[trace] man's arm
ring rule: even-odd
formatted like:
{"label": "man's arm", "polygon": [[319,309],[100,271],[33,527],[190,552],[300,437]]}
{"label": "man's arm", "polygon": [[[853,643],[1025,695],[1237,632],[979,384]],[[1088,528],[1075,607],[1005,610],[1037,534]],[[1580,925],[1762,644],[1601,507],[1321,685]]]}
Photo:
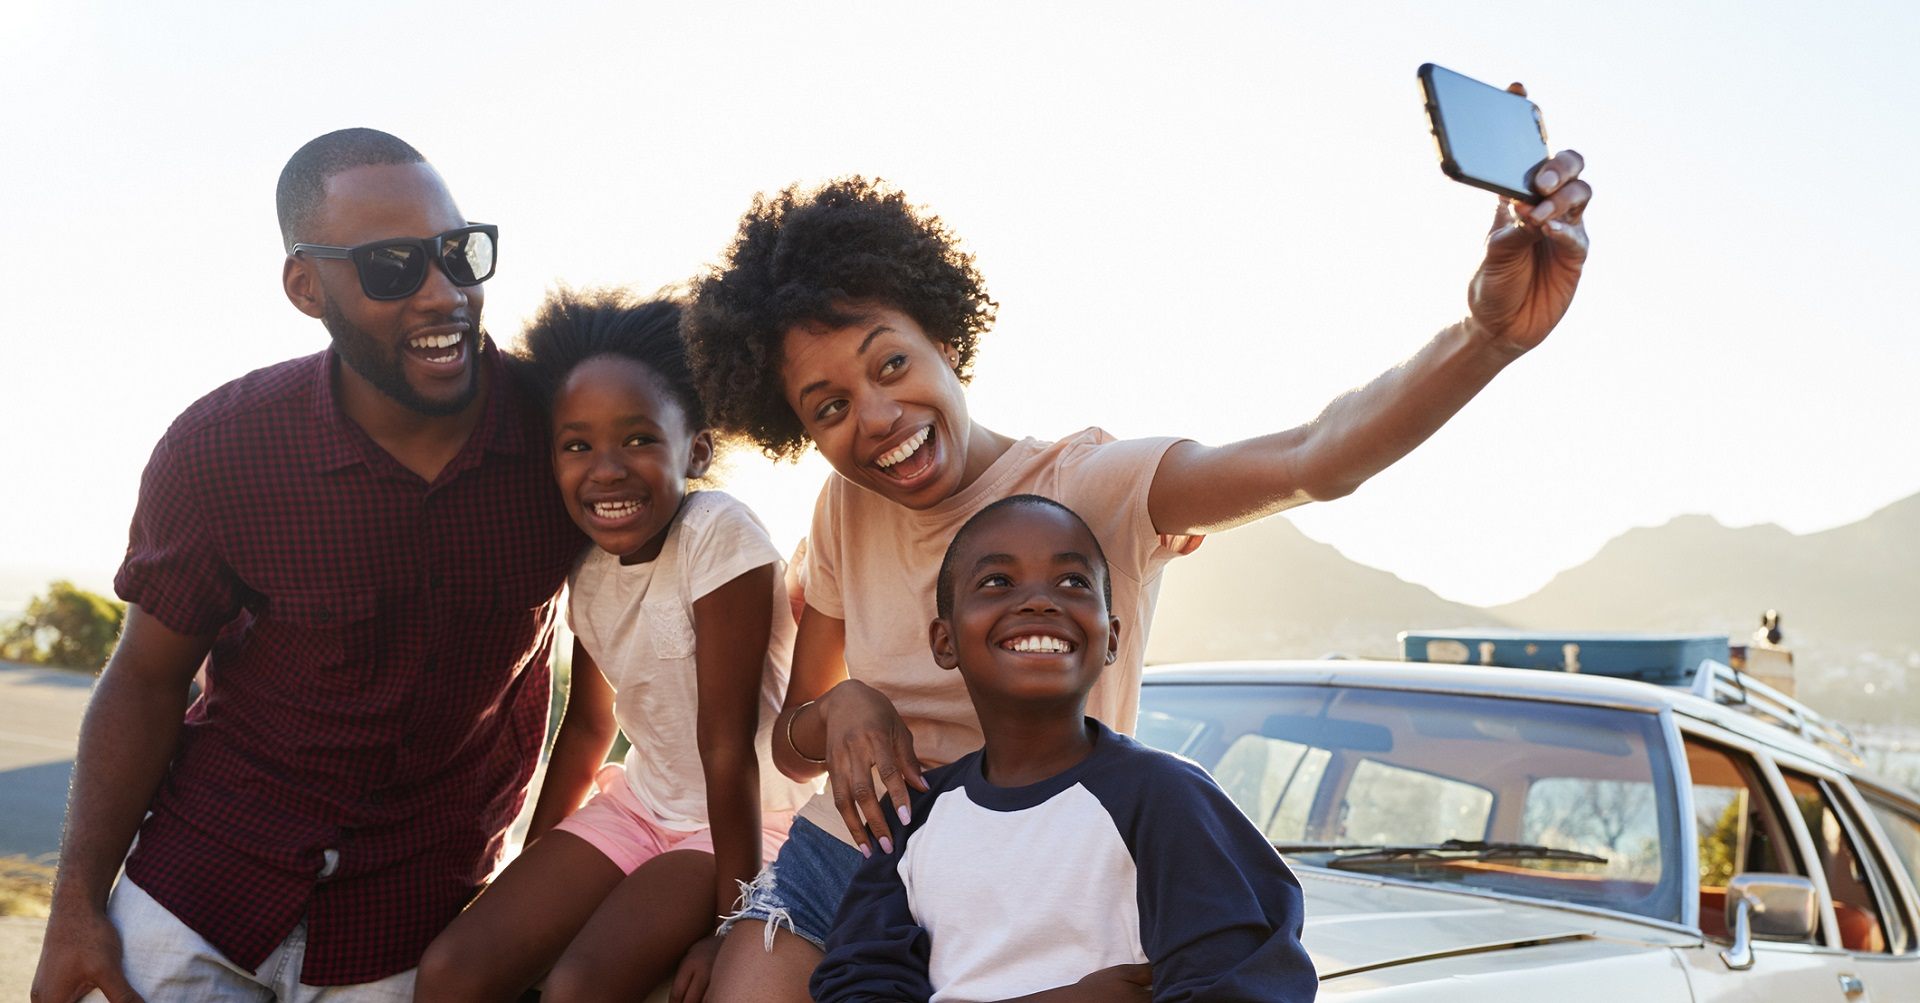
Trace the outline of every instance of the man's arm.
{"label": "man's arm", "polygon": [[100,679],[83,719],[51,912],[32,991],[35,1003],[67,1003],[96,986],[114,1003],[138,999],[122,974],[120,941],[105,912],[108,896],[122,861],[172,757],[179,734],[191,680],[211,646],[212,637],[178,634],[134,604],[129,609],[121,640]]}
{"label": "man's arm", "polygon": [[1163,534],[1215,533],[1306,502],[1342,497],[1425,441],[1512,361],[1542,342],[1570,305],[1588,250],[1582,215],[1592,192],[1578,177],[1584,161],[1569,150],[1548,161],[1536,175],[1536,186],[1549,197],[1534,207],[1503,201],[1488,237],[1485,256],[1469,287],[1469,317],[1443,331],[1411,359],[1362,387],[1336,398],[1316,419],[1303,426],[1218,447],[1181,441],[1162,458],[1149,493],[1149,510],[1155,530]]}

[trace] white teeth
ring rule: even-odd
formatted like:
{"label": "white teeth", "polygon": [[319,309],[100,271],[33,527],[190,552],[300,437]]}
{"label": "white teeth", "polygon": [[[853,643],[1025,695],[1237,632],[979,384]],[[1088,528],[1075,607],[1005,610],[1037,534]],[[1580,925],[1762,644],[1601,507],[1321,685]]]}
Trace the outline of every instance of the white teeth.
{"label": "white teeth", "polygon": [[923,429],[918,433],[894,449],[883,455],[873,462],[881,468],[888,468],[900,462],[913,455],[930,436],[931,430],[930,426]]}
{"label": "white teeth", "polygon": [[603,518],[614,519],[626,517],[638,511],[642,507],[638,501],[620,501],[616,502],[595,502],[591,507],[594,514]]}
{"label": "white teeth", "polygon": [[462,336],[458,332],[449,334],[417,337],[409,340],[410,347],[420,350],[454,347],[460,343]]}
{"label": "white teeth", "polygon": [[1061,639],[1048,636],[1032,635],[1015,638],[1000,644],[1005,649],[1021,653],[1070,653],[1073,649],[1072,645]]}

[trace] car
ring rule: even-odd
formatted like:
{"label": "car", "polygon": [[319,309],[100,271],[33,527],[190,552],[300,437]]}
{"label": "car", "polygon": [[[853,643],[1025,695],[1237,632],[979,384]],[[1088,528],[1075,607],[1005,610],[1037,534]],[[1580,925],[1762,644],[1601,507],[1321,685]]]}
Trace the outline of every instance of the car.
{"label": "car", "polygon": [[1576,664],[1577,671],[1341,659],[1190,664],[1149,668],[1142,687],[1139,739],[1202,764],[1275,845],[1301,881],[1306,909],[1303,939],[1319,973],[1322,999],[1355,1003],[1552,1001],[1920,1001],[1920,795],[1866,775],[1846,732],[1780,691],[1711,658],[1688,670],[1618,679]]}

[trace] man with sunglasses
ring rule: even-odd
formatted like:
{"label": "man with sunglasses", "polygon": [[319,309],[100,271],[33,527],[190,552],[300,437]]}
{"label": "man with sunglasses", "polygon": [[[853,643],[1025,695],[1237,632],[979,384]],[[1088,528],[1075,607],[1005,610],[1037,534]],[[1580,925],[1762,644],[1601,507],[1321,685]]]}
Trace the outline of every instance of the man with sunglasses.
{"label": "man with sunglasses", "polygon": [[[293,155],[278,184],[285,295],[330,333],[329,350],[260,370],[215,390],[175,420],[148,463],[116,591],[131,604],[122,640],[102,676],[83,725],[59,876],[33,999],[66,1003],[97,987],[108,1000],[408,1000],[419,955],[490,874],[544,738],[554,597],[582,543],[551,485],[544,419],[519,391],[480,326],[482,284],[493,272],[498,230],[465,219],[437,173],[410,146],[387,134],[357,128],[321,136]],[[205,663],[205,689],[188,707],[189,682]]]}

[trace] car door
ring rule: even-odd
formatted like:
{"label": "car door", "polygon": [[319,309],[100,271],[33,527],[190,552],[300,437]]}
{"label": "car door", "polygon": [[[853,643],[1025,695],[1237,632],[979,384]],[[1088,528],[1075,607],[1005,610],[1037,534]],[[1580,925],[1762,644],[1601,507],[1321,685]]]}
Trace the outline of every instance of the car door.
{"label": "car door", "polygon": [[1845,778],[1817,765],[1783,758],[1776,763],[1814,851],[1814,858],[1826,886],[1844,956],[1827,960],[1837,983],[1848,989],[1848,1000],[1900,1003],[1920,1000],[1920,956],[1916,956],[1915,922],[1885,856],[1874,841],[1874,834],[1849,795]]}
{"label": "car door", "polygon": [[1850,956],[1828,944],[1829,920],[1824,919],[1810,938],[1803,943],[1752,942],[1753,965],[1736,969],[1723,955],[1732,942],[1724,921],[1726,888],[1733,876],[1752,873],[1774,873],[1811,877],[1805,862],[1810,857],[1782,806],[1781,787],[1770,763],[1756,757],[1752,743],[1717,730],[1682,733],[1688,776],[1685,785],[1694,825],[1699,926],[1706,939],[1697,946],[1678,949],[1696,1000],[1705,1003],[1853,1003],[1860,998],[1846,995],[1832,966]]}

